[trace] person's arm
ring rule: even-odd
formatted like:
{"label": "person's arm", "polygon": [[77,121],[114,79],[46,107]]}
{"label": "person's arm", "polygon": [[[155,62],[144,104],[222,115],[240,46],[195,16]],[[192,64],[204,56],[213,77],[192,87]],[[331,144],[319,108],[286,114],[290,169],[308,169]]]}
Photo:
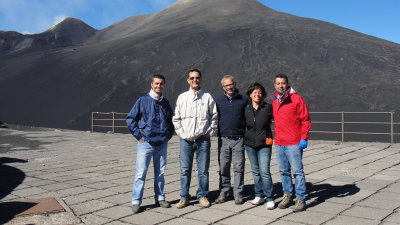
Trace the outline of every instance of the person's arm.
{"label": "person's arm", "polygon": [[303,146],[303,149],[307,147],[308,144],[309,134],[311,127],[311,121],[308,108],[303,98],[299,96],[298,113],[299,118],[301,122],[301,140],[302,140],[300,144]]}
{"label": "person's arm", "polygon": [[182,122],[181,114],[182,104],[181,100],[181,96],[179,96],[177,100],[175,108],[174,115],[172,118],[172,122],[174,127],[175,127],[175,131],[178,136],[181,136],[182,132],[183,132],[182,127],[182,125],[181,120]]}
{"label": "person's arm", "polygon": [[218,121],[219,117],[218,116],[217,107],[215,102],[211,96],[210,95],[209,106],[209,116],[210,126],[208,130],[207,129],[207,134],[209,134],[211,136],[216,136],[218,133]]}
{"label": "person's arm", "polygon": [[128,114],[126,118],[126,123],[128,128],[131,133],[136,139],[140,141],[143,137],[143,136],[140,129],[139,128],[139,120],[140,120],[142,116],[141,109],[140,104],[141,106],[141,99],[138,99],[135,104],[131,110]]}
{"label": "person's arm", "polygon": [[169,103],[169,101],[167,101],[167,122],[169,126],[170,134],[168,137],[168,140],[170,140],[174,132],[174,126],[172,122],[173,112],[173,111]]}

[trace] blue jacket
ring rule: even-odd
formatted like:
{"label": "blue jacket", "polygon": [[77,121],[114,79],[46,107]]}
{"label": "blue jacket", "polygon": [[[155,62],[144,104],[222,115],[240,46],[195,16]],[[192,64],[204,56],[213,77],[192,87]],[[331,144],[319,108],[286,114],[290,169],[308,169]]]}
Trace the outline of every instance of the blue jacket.
{"label": "blue jacket", "polygon": [[245,128],[244,123],[245,119],[244,118],[244,114],[245,108],[248,102],[248,99],[237,93],[232,99],[229,98],[225,95],[219,96],[216,100],[217,108],[219,116],[219,120],[218,122],[219,128],[219,132],[218,137],[243,137]]}
{"label": "blue jacket", "polygon": [[159,145],[168,140],[172,137],[174,131],[172,121],[173,112],[171,108],[168,100],[164,97],[160,102],[152,98],[147,94],[138,99],[133,107],[127,116],[126,121],[129,130],[136,139],[139,140],[143,137],[148,142],[153,145]]}

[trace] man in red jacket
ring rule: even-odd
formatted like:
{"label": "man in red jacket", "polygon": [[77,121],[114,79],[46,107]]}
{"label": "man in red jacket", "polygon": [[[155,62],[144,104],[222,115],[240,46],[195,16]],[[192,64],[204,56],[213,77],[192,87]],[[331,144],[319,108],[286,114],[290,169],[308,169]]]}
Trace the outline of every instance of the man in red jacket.
{"label": "man in red jacket", "polygon": [[298,95],[296,91],[289,86],[289,81],[287,76],[283,74],[279,74],[275,76],[274,86],[277,92],[273,95],[274,100],[272,104],[273,110],[273,115],[275,123],[274,132],[275,130],[275,146],[276,156],[278,161],[284,196],[278,207],[282,209],[286,208],[292,204],[293,186],[291,172],[293,173],[295,180],[295,205],[293,209],[294,212],[302,211],[306,208],[305,200],[307,196],[306,189],[306,184],[302,161],[303,149],[307,148],[309,132],[311,127],[311,122],[308,109],[306,103],[302,97]]}

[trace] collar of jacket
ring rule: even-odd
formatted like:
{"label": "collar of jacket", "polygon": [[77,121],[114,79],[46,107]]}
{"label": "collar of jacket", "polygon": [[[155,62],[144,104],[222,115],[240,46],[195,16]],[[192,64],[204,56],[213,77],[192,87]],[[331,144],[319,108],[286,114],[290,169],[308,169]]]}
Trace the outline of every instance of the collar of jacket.
{"label": "collar of jacket", "polygon": [[163,100],[163,96],[162,95],[160,96],[156,93],[152,90],[154,89],[150,89],[149,96],[152,98],[157,101],[161,101]]}
{"label": "collar of jacket", "polygon": [[259,109],[255,109],[253,106],[251,101],[250,100],[248,105],[249,107],[250,108],[255,111],[257,111],[264,107],[265,107],[266,103],[265,101],[262,101],[259,107],[257,108]]}
{"label": "collar of jacket", "polygon": [[200,98],[201,98],[202,94],[204,93],[202,89],[199,90],[195,92],[193,89],[189,88],[189,96],[191,96],[193,100]]}
{"label": "collar of jacket", "polygon": [[230,99],[230,100],[238,97],[239,96],[239,92],[238,89],[235,89],[235,91],[232,98],[225,93],[224,95],[229,99]]}
{"label": "collar of jacket", "polygon": [[276,91],[272,97],[273,97],[273,100],[277,100],[277,102],[280,98],[282,101],[280,102],[282,102],[289,96],[297,92],[292,88],[289,86],[288,90],[286,91],[282,97],[279,97],[279,93],[277,92]]}

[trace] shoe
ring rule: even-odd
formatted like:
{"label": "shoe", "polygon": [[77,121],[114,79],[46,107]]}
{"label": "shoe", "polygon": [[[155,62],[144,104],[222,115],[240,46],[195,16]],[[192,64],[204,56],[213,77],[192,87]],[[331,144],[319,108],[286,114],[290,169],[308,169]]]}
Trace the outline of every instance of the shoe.
{"label": "shoe", "polygon": [[227,201],[227,197],[223,196],[219,196],[215,201],[214,203],[216,204],[220,204],[226,202]]}
{"label": "shoe", "polygon": [[304,211],[306,207],[305,201],[301,200],[296,198],[294,201],[295,201],[295,204],[292,210],[294,211],[292,212],[297,212]]}
{"label": "shoe", "polygon": [[206,208],[210,206],[210,203],[206,197],[201,197],[199,200],[199,202],[201,206]]}
{"label": "shoe", "polygon": [[171,207],[169,202],[165,200],[159,200],[161,201],[157,201],[156,204],[157,205],[163,208],[170,208]]}
{"label": "shoe", "polygon": [[266,206],[267,210],[273,210],[275,207],[275,202],[272,200],[268,201],[267,200]]}
{"label": "shoe", "polygon": [[281,201],[278,205],[278,206],[280,209],[284,209],[290,206],[292,202],[292,195],[287,193],[285,193],[282,200]]}
{"label": "shoe", "polygon": [[189,205],[191,203],[187,200],[183,200],[181,199],[176,205],[177,208],[180,209],[185,207]]}
{"label": "shoe", "polygon": [[264,203],[265,201],[265,199],[261,197],[254,197],[256,198],[252,200],[251,203],[253,205],[259,205]]}
{"label": "shoe", "polygon": [[244,204],[244,199],[241,197],[235,197],[235,203],[236,205],[240,205]]}
{"label": "shoe", "polygon": [[132,210],[133,214],[135,214],[139,212],[140,212],[140,205],[138,204],[132,204]]}

